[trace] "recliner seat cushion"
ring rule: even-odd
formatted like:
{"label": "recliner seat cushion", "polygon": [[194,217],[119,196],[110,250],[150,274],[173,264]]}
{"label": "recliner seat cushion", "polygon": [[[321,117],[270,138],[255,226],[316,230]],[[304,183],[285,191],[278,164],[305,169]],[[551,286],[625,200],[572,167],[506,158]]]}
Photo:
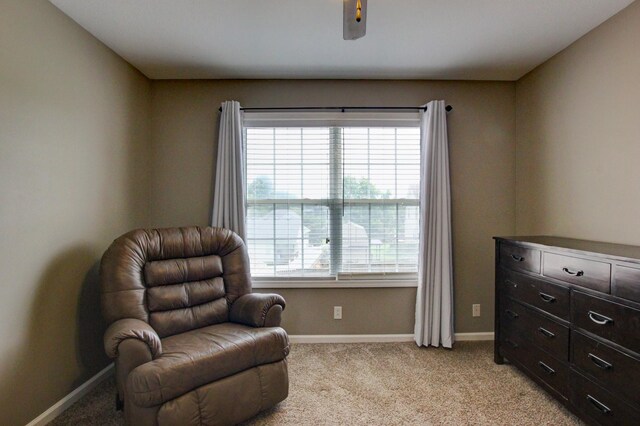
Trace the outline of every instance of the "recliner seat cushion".
{"label": "recliner seat cushion", "polygon": [[127,389],[137,406],[149,407],[169,401],[198,387],[256,366],[272,363],[283,359],[289,354],[289,341],[286,333],[281,327],[267,327],[257,328],[231,323],[223,323],[194,330],[162,339],[163,354],[158,358],[138,367],[131,372],[127,380]]}

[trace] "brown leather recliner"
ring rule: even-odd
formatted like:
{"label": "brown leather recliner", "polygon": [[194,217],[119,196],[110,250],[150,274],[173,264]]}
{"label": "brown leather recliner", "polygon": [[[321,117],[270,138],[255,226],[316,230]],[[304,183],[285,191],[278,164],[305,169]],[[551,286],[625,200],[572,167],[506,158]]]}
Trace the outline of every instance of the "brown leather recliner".
{"label": "brown leather recliner", "polygon": [[118,398],[123,401],[126,422],[130,425],[221,425],[238,423],[285,399],[288,394],[288,378],[286,358],[289,352],[289,341],[286,332],[279,325],[285,302],[280,295],[252,293],[248,256],[243,242],[237,234],[222,228],[187,227],[164,229],[134,230],[116,239],[103,256],[101,264],[102,309],[109,326],[104,336],[105,350],[110,357],[115,358]]}

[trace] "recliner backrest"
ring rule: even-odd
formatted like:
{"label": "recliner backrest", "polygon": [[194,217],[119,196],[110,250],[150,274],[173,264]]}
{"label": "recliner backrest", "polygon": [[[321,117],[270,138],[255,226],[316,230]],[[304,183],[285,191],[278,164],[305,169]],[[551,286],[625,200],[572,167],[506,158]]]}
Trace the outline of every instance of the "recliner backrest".
{"label": "recliner backrest", "polygon": [[149,323],[161,338],[200,327],[228,321],[230,304],[238,297],[251,291],[251,285],[248,256],[242,239],[232,231],[221,228],[184,227],[160,229],[134,230],[116,239],[105,253],[101,263],[101,284],[103,313],[108,323],[124,318],[136,318]]}

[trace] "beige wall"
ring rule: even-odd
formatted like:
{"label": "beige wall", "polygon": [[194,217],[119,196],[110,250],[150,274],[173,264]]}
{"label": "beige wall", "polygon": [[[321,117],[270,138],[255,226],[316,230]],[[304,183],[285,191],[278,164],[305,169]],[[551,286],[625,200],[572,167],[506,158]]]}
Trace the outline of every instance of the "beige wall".
{"label": "beige wall", "polygon": [[[416,292],[415,288],[346,288],[342,289],[256,289],[257,292],[275,292],[281,294],[288,304],[283,315],[282,325],[291,335],[382,334],[405,334],[413,332]],[[333,320],[333,306],[343,306],[343,320]]]}
{"label": "beige wall", "polygon": [[547,234],[640,245],[640,2],[635,2],[626,9],[517,82],[517,233],[522,234]]}
{"label": "beige wall", "polygon": [[[456,322],[456,332],[493,331],[493,235],[513,233],[515,224],[515,150],[515,84],[507,82],[357,81],[152,81],[152,125],[153,155],[151,203],[151,216],[156,226],[207,225],[209,219],[216,148],[218,108],[223,100],[236,99],[246,106],[359,105],[420,105],[431,99],[444,99],[456,108],[449,118],[452,178]],[[415,289],[404,289],[329,290],[291,289],[280,291],[289,299],[283,325],[293,334],[342,334],[413,333]],[[332,305],[343,305],[344,317],[340,322],[332,319]],[[472,303],[482,303],[483,313],[480,318],[471,318]]]}
{"label": "beige wall", "polygon": [[0,425],[21,425],[31,420],[108,364],[101,345],[103,326],[99,313],[96,263],[113,237],[146,222],[146,155],[149,138],[148,109],[150,85],[147,79],[44,0],[1,0],[0,5],[0,237]]}

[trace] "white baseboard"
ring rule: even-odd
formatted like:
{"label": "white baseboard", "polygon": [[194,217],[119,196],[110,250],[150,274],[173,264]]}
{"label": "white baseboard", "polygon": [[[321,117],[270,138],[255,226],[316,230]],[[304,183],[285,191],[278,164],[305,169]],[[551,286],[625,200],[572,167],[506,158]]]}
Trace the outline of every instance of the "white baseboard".
{"label": "white baseboard", "polygon": [[77,401],[87,394],[112,374],[114,368],[114,364],[111,364],[102,370],[60,400],[44,412],[27,424],[26,426],[43,426],[49,423]]}
{"label": "white baseboard", "polygon": [[494,341],[494,332],[475,332],[473,333],[455,333],[455,341]]}
{"label": "white baseboard", "polygon": [[[410,342],[414,341],[414,334],[345,334],[341,335],[289,335],[291,343],[372,343],[395,342]],[[494,339],[494,332],[482,332],[478,333],[455,333],[455,341],[489,341]]]}
{"label": "white baseboard", "polygon": [[413,341],[413,334],[344,334],[342,335],[290,335],[289,338],[292,343],[369,343],[392,342],[408,342]]}

